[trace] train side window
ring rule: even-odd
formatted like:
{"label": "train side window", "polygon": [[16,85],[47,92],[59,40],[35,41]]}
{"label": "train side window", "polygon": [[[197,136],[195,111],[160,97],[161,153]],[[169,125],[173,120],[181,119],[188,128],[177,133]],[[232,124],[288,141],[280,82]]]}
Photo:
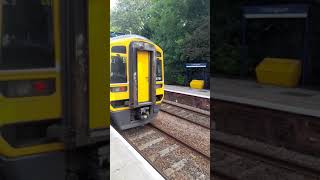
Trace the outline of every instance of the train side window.
{"label": "train side window", "polygon": [[53,28],[52,9],[48,0],[36,1],[14,0],[6,1],[2,5],[2,11],[0,12],[2,17],[0,34],[0,70],[5,69],[17,69],[46,68],[55,66],[53,46]]}
{"label": "train side window", "polygon": [[158,81],[162,81],[162,61],[159,59],[157,59],[156,70],[156,80]]}
{"label": "train side window", "polygon": [[156,54],[157,57],[161,57],[161,53],[157,51]]}
{"label": "train side window", "polygon": [[127,81],[126,63],[126,58],[119,55],[115,56],[112,56],[111,59],[111,68],[110,79],[110,83],[126,83]]}
{"label": "train side window", "polygon": [[111,52],[114,53],[121,53],[126,54],[126,47],[124,46],[115,46],[111,48]]}

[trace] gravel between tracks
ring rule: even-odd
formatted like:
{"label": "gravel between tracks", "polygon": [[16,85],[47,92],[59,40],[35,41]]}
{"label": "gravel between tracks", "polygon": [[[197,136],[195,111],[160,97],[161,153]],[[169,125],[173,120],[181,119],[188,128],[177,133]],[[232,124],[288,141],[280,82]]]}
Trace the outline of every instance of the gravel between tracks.
{"label": "gravel between tracks", "polygon": [[180,104],[173,102],[168,101],[164,101],[161,105],[161,110],[165,112],[189,121],[207,128],[210,128],[210,112],[199,109],[185,105]]}
{"label": "gravel between tracks", "polygon": [[138,150],[140,154],[152,164],[165,178],[170,179],[204,179],[202,180],[210,179],[210,159],[200,154],[196,151],[186,146],[170,136],[159,130],[151,126],[147,125],[147,126],[131,129],[125,131],[121,133],[128,141],[132,145]]}
{"label": "gravel between tracks", "polygon": [[160,111],[158,115],[152,123],[152,125],[163,131],[171,136],[172,136],[176,138],[182,142],[195,149],[199,152],[208,157],[210,157],[210,129],[195,125],[195,124],[179,118],[175,116]]}
{"label": "gravel between tracks", "polygon": [[187,109],[183,106],[179,108],[177,103],[169,104],[175,109],[172,108],[169,114],[163,111],[160,111],[151,124],[140,127],[120,132],[123,136],[155,169],[167,179],[192,179],[205,180],[210,179],[210,128],[209,112],[204,110],[197,110],[200,112],[194,112],[194,107],[187,107]]}

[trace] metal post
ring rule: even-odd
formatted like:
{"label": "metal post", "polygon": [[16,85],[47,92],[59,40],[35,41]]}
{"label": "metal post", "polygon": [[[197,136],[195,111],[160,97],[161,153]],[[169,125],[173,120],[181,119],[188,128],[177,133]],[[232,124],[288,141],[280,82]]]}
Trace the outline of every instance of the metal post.
{"label": "metal post", "polygon": [[302,85],[306,85],[305,84],[308,79],[309,75],[310,62],[309,61],[309,39],[310,23],[309,12],[305,20],[305,26],[304,43],[303,55],[302,72]]}
{"label": "metal post", "polygon": [[247,53],[246,50],[247,52],[246,32],[247,20],[246,18],[243,14],[242,16],[241,23],[241,32],[242,36],[241,41],[241,57],[240,61],[241,59],[240,66],[241,64],[240,71],[240,76],[242,76],[242,78],[245,74],[246,69],[247,70]]}
{"label": "metal post", "polygon": [[188,76],[188,70],[186,66],[185,68],[185,83],[184,81],[185,86],[187,86]]}
{"label": "metal post", "polygon": [[0,48],[0,65],[1,65],[3,61],[2,58],[2,30],[3,16],[3,0],[0,0],[0,43],[1,41]]}

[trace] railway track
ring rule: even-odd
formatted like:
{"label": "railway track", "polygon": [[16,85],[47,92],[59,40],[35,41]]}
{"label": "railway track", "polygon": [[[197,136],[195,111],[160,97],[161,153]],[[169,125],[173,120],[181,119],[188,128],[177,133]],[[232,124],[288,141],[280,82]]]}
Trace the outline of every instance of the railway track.
{"label": "railway track", "polygon": [[308,116],[274,110],[216,99],[214,99],[215,107],[215,126],[218,127],[211,130],[211,148],[213,148],[212,163],[213,165],[211,171],[218,176],[224,176],[228,179],[289,179],[295,179],[320,180],[320,169],[319,144],[309,141],[317,138],[319,136],[314,129],[317,128],[318,119]]}
{"label": "railway track", "polygon": [[196,124],[201,126],[205,128],[210,128],[210,113],[211,112],[200,109],[195,108],[185,105],[177,103],[170,101],[164,100],[161,106],[161,111],[165,112],[169,114]]}
{"label": "railway track", "polygon": [[[120,132],[125,139],[166,179],[210,179],[210,134],[209,113],[205,111],[176,103],[166,102],[161,106],[161,110],[154,122],[149,125]],[[196,116],[200,117],[197,121]]]}
{"label": "railway track", "polygon": [[221,177],[223,176],[227,179],[271,179],[269,180],[278,179],[310,180],[320,180],[320,160],[314,157],[302,154],[285,149],[246,139],[238,136],[228,135],[214,131],[213,130],[211,143],[214,147],[213,151],[212,160],[213,167],[212,168],[213,174],[216,174]]}
{"label": "railway track", "polygon": [[[320,166],[320,161],[311,161],[312,158],[279,148],[259,144],[247,139],[221,133],[214,131],[215,123],[211,124],[212,131],[211,144],[211,148],[213,148],[211,159],[213,165],[210,170],[210,150],[209,146],[210,138],[210,123],[209,112],[194,108],[174,102],[164,101],[161,107],[161,111],[155,121],[151,124],[146,126],[125,131],[121,133],[134,148],[166,179],[210,179],[210,172],[212,179],[218,180],[233,180],[246,179],[250,180],[261,179],[271,180],[276,179],[283,180],[320,180],[319,172]],[[264,152],[264,149],[270,153]]]}
{"label": "railway track", "polygon": [[[320,180],[320,161],[313,160],[314,157],[301,154],[281,148],[264,144],[254,143],[251,140],[239,137],[221,137],[217,131],[215,131],[215,122],[212,122],[211,127],[212,136],[211,147],[213,151],[212,156],[211,178],[217,180],[234,180],[245,179],[252,180],[259,179],[274,180],[272,179],[287,180],[298,180],[302,179],[311,180]],[[210,123],[209,112],[193,108],[169,101],[164,101],[161,108],[164,117],[170,115],[180,119],[182,119],[203,128],[210,128]],[[182,132],[179,132],[175,129],[168,131],[164,132],[170,134],[178,139],[182,139],[184,144],[196,150],[204,156],[209,157],[207,153],[201,151],[202,147],[198,147],[192,146],[193,142],[187,140],[190,138],[183,138],[187,135]],[[171,123],[164,120],[159,122],[155,121],[152,125],[156,125],[162,122],[159,126],[161,131],[164,124]],[[171,124],[170,127],[180,126],[177,124]],[[198,128],[197,132],[202,132]],[[164,118],[168,120],[170,118]]]}

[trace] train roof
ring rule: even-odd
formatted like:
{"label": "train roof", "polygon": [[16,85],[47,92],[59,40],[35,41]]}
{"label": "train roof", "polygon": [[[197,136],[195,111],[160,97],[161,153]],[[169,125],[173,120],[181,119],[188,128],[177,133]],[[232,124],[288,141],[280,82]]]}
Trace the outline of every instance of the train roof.
{"label": "train roof", "polygon": [[125,33],[117,32],[110,32],[110,37],[116,37],[121,35],[125,35]]}
{"label": "train roof", "polygon": [[159,48],[161,49],[162,48],[149,39],[145,37],[139,35],[131,34],[129,35],[121,35],[114,37],[110,38],[111,43],[113,41],[127,39],[131,38],[144,40],[149,42],[153,44]]}
{"label": "train roof", "polygon": [[143,37],[143,36],[131,34],[132,35],[122,35],[110,38],[111,41],[123,39],[132,38],[142,39],[148,41],[153,42],[147,38]]}

